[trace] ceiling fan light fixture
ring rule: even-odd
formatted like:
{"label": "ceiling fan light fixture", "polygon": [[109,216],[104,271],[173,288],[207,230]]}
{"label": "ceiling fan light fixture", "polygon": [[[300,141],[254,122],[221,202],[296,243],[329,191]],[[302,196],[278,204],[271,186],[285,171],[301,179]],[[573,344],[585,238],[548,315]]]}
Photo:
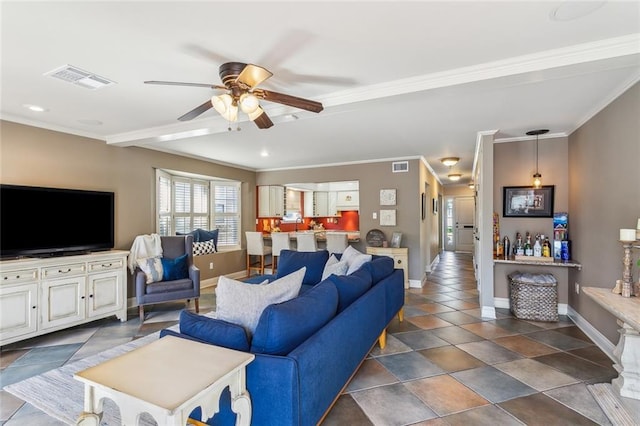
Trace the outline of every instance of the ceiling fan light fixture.
{"label": "ceiling fan light fixture", "polygon": [[240,107],[244,113],[249,114],[253,113],[255,111],[260,107],[258,98],[254,95],[250,93],[243,93],[239,99],[239,103]]}
{"label": "ceiling fan light fixture", "polygon": [[211,99],[211,103],[218,113],[228,121],[237,121],[237,114],[238,110],[237,106],[233,104],[233,98],[228,94],[224,94],[217,96],[213,96]]}
{"label": "ceiling fan light fixture", "polygon": [[457,173],[455,174],[449,174],[448,177],[451,181],[458,181],[460,180],[462,175]]}
{"label": "ceiling fan light fixture", "polygon": [[259,105],[255,110],[249,113],[247,113],[249,117],[250,120],[253,121],[259,117],[264,113],[264,111]]}
{"label": "ceiling fan light fixture", "polygon": [[447,158],[443,158],[440,160],[445,166],[450,167],[451,167],[459,162],[459,157],[445,157]]}

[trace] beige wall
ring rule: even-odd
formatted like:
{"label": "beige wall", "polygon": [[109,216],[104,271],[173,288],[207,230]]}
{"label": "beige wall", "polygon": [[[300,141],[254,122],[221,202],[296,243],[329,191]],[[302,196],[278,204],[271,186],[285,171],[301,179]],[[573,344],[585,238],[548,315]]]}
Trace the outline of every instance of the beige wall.
{"label": "beige wall", "polygon": [[[421,204],[422,180],[420,176],[423,165],[420,160],[409,160],[409,171],[405,173],[392,173],[391,161],[373,163],[276,171],[263,171],[257,173],[256,181],[258,185],[279,185],[296,182],[308,182],[312,183],[355,180],[359,181],[360,201],[360,230],[363,240],[354,247],[364,252],[366,244],[364,240],[367,232],[372,229],[381,229],[390,241],[393,232],[402,232],[402,247],[409,247],[409,279],[422,280],[426,261],[421,255]],[[396,227],[381,227],[379,221],[379,210],[385,208],[379,205],[379,189],[397,189],[397,206],[388,209],[396,209]],[[431,175],[430,179],[436,183],[430,185],[436,197],[439,189],[437,182]],[[378,215],[376,220],[372,216],[375,211]],[[431,261],[437,252],[432,252]]]}
{"label": "beige wall", "polygon": [[[528,230],[533,236],[538,233],[549,236],[552,241],[553,218],[506,218],[502,216],[503,208],[503,186],[532,186],[532,177],[535,172],[535,140],[520,142],[500,143],[494,144],[494,212],[499,213],[501,239],[507,236],[513,242],[518,231],[524,236]],[[554,198],[554,212],[567,212],[569,207],[568,200],[568,138],[539,139],[538,157],[539,171],[542,176],[543,185],[553,185],[555,193]],[[560,267],[525,267],[521,265],[501,264],[494,264],[494,296],[498,298],[509,298],[508,274],[515,271],[540,273],[547,272],[552,274],[558,282],[559,303],[568,304],[568,272],[566,268]],[[569,214],[569,226],[571,231],[572,214]]]}
{"label": "beige wall", "polygon": [[[569,136],[568,150],[569,156],[569,231],[572,242],[573,255],[583,264],[582,271],[571,271],[569,278],[572,287],[576,281],[582,286],[612,288],[616,280],[622,278],[622,248],[618,240],[620,228],[634,228],[640,215],[640,118],[640,84],[636,84]],[[615,318],[583,295],[570,291],[569,296],[570,306],[615,344],[618,340],[617,326]],[[633,278],[638,281],[639,267],[633,266]],[[634,266],[640,254],[637,249],[634,254]]]}
{"label": "beige wall", "polygon": [[[1,154],[0,161],[0,182],[10,184],[33,185],[111,191],[115,192],[116,211],[115,216],[115,248],[129,250],[136,235],[155,232],[154,168],[162,168],[242,181],[243,223],[251,225],[255,219],[255,173],[244,170],[136,147],[127,148],[110,146],[101,141],[4,121],[0,125]],[[131,280],[129,280],[128,297],[135,297]],[[242,262],[237,263],[237,270],[244,269],[244,259],[241,255]],[[52,226],[46,223],[46,212],[44,212],[42,227]],[[203,271],[203,276],[207,279],[207,271]]]}

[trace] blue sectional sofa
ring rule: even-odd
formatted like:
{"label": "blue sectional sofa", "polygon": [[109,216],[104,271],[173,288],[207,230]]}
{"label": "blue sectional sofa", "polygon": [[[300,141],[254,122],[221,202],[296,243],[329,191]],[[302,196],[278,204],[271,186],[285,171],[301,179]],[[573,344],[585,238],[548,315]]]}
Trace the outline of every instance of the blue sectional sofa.
{"label": "blue sectional sofa", "polygon": [[[263,311],[254,334],[247,341],[243,341],[242,328],[217,319],[201,316],[185,311],[181,314],[180,333],[164,330],[161,336],[168,334],[255,353],[255,360],[248,365],[246,382],[252,403],[252,425],[316,425],[322,420],[378,339],[383,346],[387,324],[401,311],[404,301],[403,271],[394,269],[393,259],[376,255],[353,274],[342,276],[332,275],[321,281],[322,269],[329,256],[327,252],[308,253],[282,251],[277,276],[262,276],[251,279],[257,283],[276,278],[305,265],[307,268],[299,296],[289,301],[270,305]],[[219,412],[206,423],[214,425],[235,425],[235,414],[230,410],[229,391],[222,394]],[[191,416],[200,420],[198,408]]]}

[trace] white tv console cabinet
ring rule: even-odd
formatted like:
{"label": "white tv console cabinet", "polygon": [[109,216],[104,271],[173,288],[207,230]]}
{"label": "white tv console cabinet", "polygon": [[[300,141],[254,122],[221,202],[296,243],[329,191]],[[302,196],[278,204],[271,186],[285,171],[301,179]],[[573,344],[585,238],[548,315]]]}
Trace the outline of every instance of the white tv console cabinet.
{"label": "white tv console cabinet", "polygon": [[0,346],[114,315],[123,322],[127,320],[127,300],[126,287],[127,259],[128,251],[113,250],[86,254],[47,258],[27,258],[0,261]]}

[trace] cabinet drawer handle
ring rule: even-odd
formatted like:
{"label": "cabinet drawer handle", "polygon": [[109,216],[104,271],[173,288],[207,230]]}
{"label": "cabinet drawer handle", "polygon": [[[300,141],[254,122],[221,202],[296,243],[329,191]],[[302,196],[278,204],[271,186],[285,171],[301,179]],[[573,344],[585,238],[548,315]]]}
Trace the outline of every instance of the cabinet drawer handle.
{"label": "cabinet drawer handle", "polygon": [[71,272],[71,268],[67,268],[69,269],[62,271],[64,270],[59,269],[58,272],[59,273],[67,273]]}
{"label": "cabinet drawer handle", "polygon": [[36,309],[37,308],[34,304],[34,306],[32,306],[32,309]]}
{"label": "cabinet drawer handle", "polygon": [[90,294],[89,298],[93,298],[93,294]]}
{"label": "cabinet drawer handle", "polygon": [[109,268],[113,266],[113,263],[108,263],[110,264],[102,264],[101,267],[105,268]]}
{"label": "cabinet drawer handle", "polygon": [[81,299],[85,299],[85,296],[81,296]]}
{"label": "cabinet drawer handle", "polygon": [[402,262],[402,260],[398,259],[397,262],[399,264],[403,263]]}

